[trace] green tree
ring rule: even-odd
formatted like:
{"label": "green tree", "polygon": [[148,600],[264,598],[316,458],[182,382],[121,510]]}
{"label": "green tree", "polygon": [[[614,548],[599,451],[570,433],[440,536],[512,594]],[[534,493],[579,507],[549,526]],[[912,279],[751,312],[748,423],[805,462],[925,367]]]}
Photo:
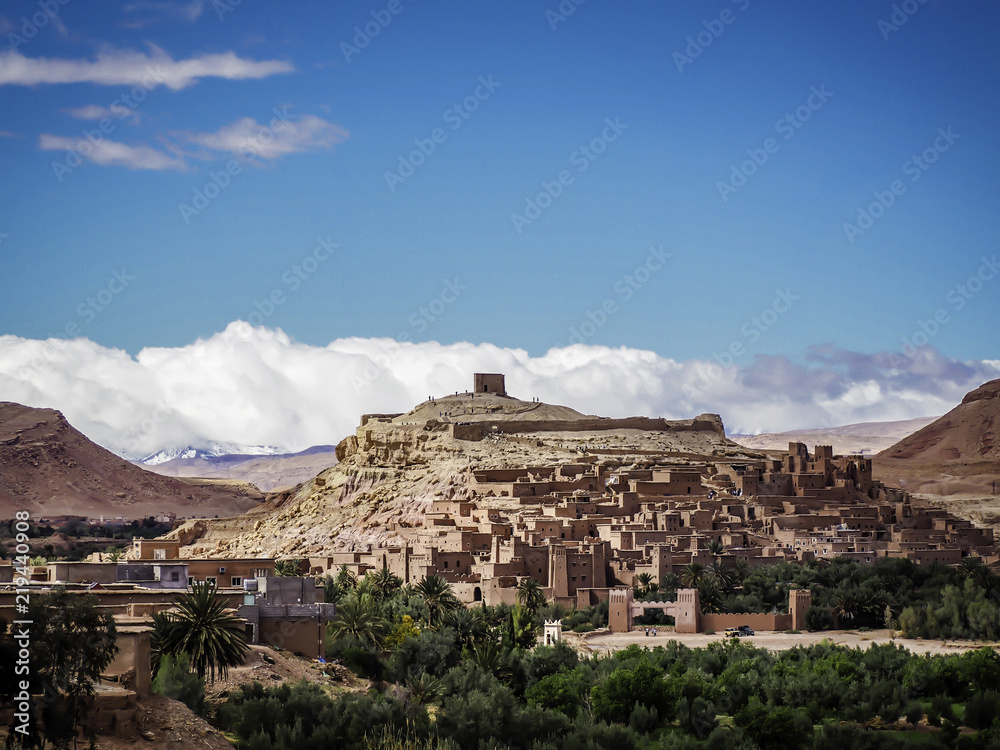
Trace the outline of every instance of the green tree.
{"label": "green tree", "polygon": [[105,554],[111,563],[118,563],[124,556],[124,551],[121,547],[112,546],[105,549]]}
{"label": "green tree", "polygon": [[60,747],[67,745],[72,737],[75,745],[79,722],[87,717],[88,699],[95,693],[94,684],[113,660],[118,650],[115,624],[112,614],[98,610],[96,597],[69,593],[60,586],[51,593],[33,597],[26,620],[32,620],[30,654],[33,674],[41,681],[40,691],[56,698],[46,702],[42,712],[46,739],[51,739]]}
{"label": "green tree", "polygon": [[182,653],[177,656],[166,655],[161,659],[152,687],[154,692],[185,703],[193,712],[201,714],[204,708],[205,684],[203,679],[189,670],[190,658],[186,653]]}
{"label": "green tree", "polygon": [[703,577],[705,568],[702,564],[694,562],[683,566],[680,576],[680,581],[683,586],[688,587],[696,587]]}
{"label": "green tree", "polygon": [[228,675],[228,668],[242,664],[249,649],[242,619],[228,609],[226,600],[218,596],[215,584],[208,582],[191,584],[191,591],[175,599],[176,608],[154,622],[154,639],[161,656],[170,655],[176,657],[183,653],[189,654],[191,666],[202,680],[208,675],[214,683],[217,669],[223,679]]}
{"label": "green tree", "polygon": [[354,589],[357,585],[357,578],[345,562],[338,570],[335,580],[341,592],[346,592]]}
{"label": "green tree", "polygon": [[291,577],[300,575],[303,560],[296,558],[288,558],[290,559],[278,560],[275,563],[275,575],[281,577]]}
{"label": "green tree", "polygon": [[378,600],[383,600],[392,596],[393,593],[401,589],[403,582],[401,578],[390,571],[386,566],[374,573],[370,574],[372,591]]}
{"label": "green tree", "polygon": [[637,586],[635,587],[637,595],[644,596],[652,591],[656,589],[655,580],[650,572],[642,572],[636,578]]}
{"label": "green tree", "polygon": [[546,602],[546,598],[541,586],[537,580],[529,576],[521,579],[517,586],[517,600],[519,604],[533,616]]}
{"label": "green tree", "polygon": [[352,636],[360,641],[370,643],[377,648],[383,647],[388,623],[380,614],[374,598],[369,594],[356,594],[345,599],[338,605],[336,616],[329,626],[331,636],[336,639]]}
{"label": "green tree", "polygon": [[434,629],[437,615],[458,609],[462,605],[452,591],[450,584],[442,578],[436,575],[430,575],[422,579],[415,587],[417,592],[423,599],[428,609],[428,627]]}

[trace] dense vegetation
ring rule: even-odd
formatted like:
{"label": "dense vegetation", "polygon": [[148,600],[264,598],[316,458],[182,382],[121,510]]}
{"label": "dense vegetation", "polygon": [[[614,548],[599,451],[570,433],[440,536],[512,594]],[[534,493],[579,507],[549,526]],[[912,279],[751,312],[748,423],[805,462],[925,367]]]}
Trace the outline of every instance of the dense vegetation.
{"label": "dense vegetation", "polygon": [[[851,650],[825,643],[775,654],[743,642],[689,649],[674,642],[648,651],[634,645],[609,657],[580,658],[566,645],[503,652],[498,659],[486,659],[460,647],[454,631],[446,627],[429,637],[423,632],[409,649],[394,651],[389,671],[397,681],[364,694],[348,693],[331,699],[317,684],[244,687],[219,710],[220,725],[237,737],[239,748],[304,750],[387,746],[385,737],[409,737],[410,746],[423,747],[432,738],[438,747],[630,750],[636,748],[839,748],[1000,748],[1000,656],[986,648],[961,655],[920,657],[890,645]],[[913,724],[922,720],[939,729],[916,733]],[[427,666],[435,668],[414,679],[412,673]],[[977,731],[959,736],[959,724]]]}
{"label": "dense vegetation", "polygon": [[[790,588],[803,588],[812,591],[812,608],[807,617],[812,630],[839,628],[896,628],[909,637],[1000,640],[1000,579],[989,571],[978,558],[967,558],[958,568],[939,564],[919,565],[905,559],[881,558],[869,565],[835,557],[831,562],[817,561],[806,564],[783,563],[758,567],[687,565],[679,576],[670,576],[655,586],[636,587],[638,596],[644,599],[673,599],[677,587],[697,586],[704,611],[729,612],[786,612]],[[668,623],[658,610],[650,610],[638,624]]]}
{"label": "dense vegetation", "polygon": [[[408,587],[386,570],[357,579],[344,569],[324,582],[328,600],[339,602],[328,654],[374,682],[370,692],[331,696],[318,685],[246,686],[219,709],[218,721],[242,749],[383,748],[528,748],[538,750],[727,749],[857,748],[1000,748],[1000,656],[989,647],[961,655],[922,657],[891,645],[851,650],[826,642],[775,654],[743,642],[717,643],[692,650],[674,642],[651,650],[633,646],[614,654],[582,658],[567,645],[534,646],[540,620],[563,616],[564,625],[593,627],[604,623],[600,610],[565,612],[545,603],[535,583],[521,584],[516,606],[461,608],[445,581],[433,576]],[[995,603],[996,579],[973,564],[956,570],[887,559],[872,567],[840,562],[823,566],[776,565],[742,572],[718,606],[730,600],[742,611],[785,607],[790,586],[811,586],[819,613],[861,626],[908,611],[932,613],[952,607],[951,628],[966,628],[978,598]],[[638,583],[640,597],[670,596],[652,580]],[[976,593],[951,602],[953,587]]]}
{"label": "dense vegetation", "polygon": [[[54,560],[80,561],[94,552],[107,552],[128,546],[134,538],[151,539],[164,535],[172,529],[172,523],[158,523],[153,516],[142,519],[137,519],[121,525],[90,524],[78,520],[56,526],[31,522],[26,533],[29,538],[30,556]],[[0,521],[0,559],[13,556],[9,548],[14,542],[13,520]],[[70,545],[68,549],[63,549],[45,541],[57,533],[65,534],[69,539]]]}
{"label": "dense vegetation", "polygon": [[[14,740],[19,738],[21,747],[45,747],[47,743],[63,749],[76,741],[79,726],[85,727],[87,736],[94,737],[86,723],[95,682],[110,664],[118,650],[114,617],[98,608],[96,597],[71,594],[58,587],[46,594],[35,594],[23,619],[9,628],[4,620],[0,619],[0,705],[10,705],[17,695],[33,694],[32,705],[41,705],[42,726],[36,725],[33,713],[27,725],[27,734],[18,733],[17,728],[25,723],[13,713],[9,731],[9,746],[18,746]],[[27,631],[27,641],[18,637]]]}

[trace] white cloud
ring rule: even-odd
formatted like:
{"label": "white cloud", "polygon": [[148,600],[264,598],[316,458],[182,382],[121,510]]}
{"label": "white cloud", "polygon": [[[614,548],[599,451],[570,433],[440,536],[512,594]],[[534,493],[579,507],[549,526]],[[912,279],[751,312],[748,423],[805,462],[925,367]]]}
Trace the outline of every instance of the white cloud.
{"label": "white cloud", "polygon": [[353,431],[362,412],[404,411],[427,398],[469,388],[473,371],[504,372],[512,395],[566,404],[584,412],[618,417],[640,415],[686,418],[705,412],[721,413],[729,432],[757,432],[939,415],[955,406],[969,390],[1000,375],[1000,361],[957,362],[928,349],[906,366],[888,367],[885,355],[862,355],[824,347],[819,365],[799,366],[781,357],[760,358],[744,368],[725,369],[707,361],[676,361],[646,350],[577,345],[530,357],[525,351],[484,344],[396,343],[387,339],[339,339],[322,348],[296,342],[281,331],[234,322],[219,334],[183,347],[143,349],[135,358],[85,339],[38,341],[0,335],[0,399],[61,409],[75,426],[103,445],[138,456],[166,448],[222,442],[277,445],[291,450],[337,441]]}
{"label": "white cloud", "polygon": [[69,150],[99,165],[108,166],[124,166],[132,169],[161,170],[177,170],[184,171],[187,167],[183,161],[144,144],[130,145],[105,139],[100,141],[91,142],[86,139],[65,137],[46,134],[41,134],[39,138],[39,147],[43,150]]}
{"label": "white cloud", "polygon": [[125,50],[109,49],[100,52],[95,61],[78,59],[29,58],[14,50],[0,51],[0,85],[27,85],[70,83],[90,83],[102,85],[142,85],[149,89],[162,84],[173,90],[186,88],[207,77],[215,77],[233,80],[263,78],[277,74],[291,72],[294,68],[289,62],[278,60],[257,61],[241,58],[232,52],[203,55],[177,61],[158,47],[151,45],[150,54]]}
{"label": "white cloud", "polygon": [[177,132],[172,134],[193,144],[212,150],[244,155],[250,153],[264,159],[272,159],[289,154],[330,148],[348,137],[349,133],[337,125],[311,115],[291,116],[273,118],[268,125],[262,125],[252,118],[245,117],[212,133]]}
{"label": "white cloud", "polygon": [[[87,120],[98,120],[118,116],[119,112],[113,112],[110,108],[97,105],[88,105],[81,107],[62,110],[76,119]],[[124,107],[121,111],[126,111]]]}
{"label": "white cloud", "polygon": [[139,11],[151,11],[160,12],[187,22],[194,22],[201,16],[206,5],[206,0],[193,0],[187,3],[173,2],[158,2],[151,0],[138,0],[125,6],[124,10],[128,12]]}

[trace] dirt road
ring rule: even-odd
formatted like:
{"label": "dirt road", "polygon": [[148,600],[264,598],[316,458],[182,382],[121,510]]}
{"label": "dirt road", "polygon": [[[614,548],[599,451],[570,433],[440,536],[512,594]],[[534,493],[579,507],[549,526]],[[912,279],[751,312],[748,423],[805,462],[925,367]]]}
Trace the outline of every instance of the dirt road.
{"label": "dirt road", "polygon": [[[949,641],[896,638],[888,630],[876,630],[868,632],[848,631],[823,631],[794,634],[782,632],[760,632],[743,640],[756,646],[778,651],[801,645],[810,645],[827,639],[837,644],[853,648],[859,647],[864,649],[873,644],[892,643],[901,646],[914,653],[959,653],[984,646],[1000,647],[998,643],[971,641]],[[588,635],[564,634],[565,639],[584,653],[605,653],[622,649],[633,643],[645,646],[665,645],[668,641],[675,640],[689,647],[703,647],[714,641],[724,640],[723,634],[676,634],[672,628],[657,628],[657,636],[645,636],[643,628],[628,633],[611,633],[603,630]]]}

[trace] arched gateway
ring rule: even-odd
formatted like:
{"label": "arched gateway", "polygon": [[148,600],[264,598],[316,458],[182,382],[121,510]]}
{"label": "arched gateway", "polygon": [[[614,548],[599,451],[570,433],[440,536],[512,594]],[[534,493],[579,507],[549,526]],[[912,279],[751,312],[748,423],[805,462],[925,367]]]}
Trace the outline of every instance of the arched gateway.
{"label": "arched gateway", "polygon": [[613,632],[630,632],[634,618],[642,614],[649,609],[661,609],[666,615],[674,617],[676,633],[697,633],[700,610],[699,593],[697,589],[680,589],[677,593],[677,602],[635,602],[633,588],[611,589],[609,596],[609,629]]}
{"label": "arched gateway", "polygon": [[740,613],[723,613],[701,614],[698,589],[679,589],[676,602],[635,602],[632,588],[615,588],[609,592],[609,629],[613,632],[630,632],[634,618],[649,609],[659,609],[675,619],[675,633],[696,633],[711,629],[720,632],[726,628],[747,625],[758,631],[781,631],[791,629],[801,630],[806,628],[805,614],[811,606],[811,592],[807,590],[793,590],[789,592],[789,612],[784,614]]}

